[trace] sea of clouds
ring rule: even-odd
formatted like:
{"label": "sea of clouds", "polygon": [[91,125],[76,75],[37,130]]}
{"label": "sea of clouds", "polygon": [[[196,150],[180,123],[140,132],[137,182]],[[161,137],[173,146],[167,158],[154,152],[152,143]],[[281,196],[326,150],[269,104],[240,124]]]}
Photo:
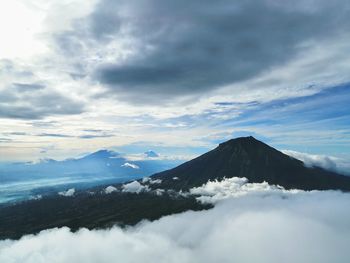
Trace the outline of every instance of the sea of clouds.
{"label": "sea of clouds", "polygon": [[209,182],[201,187],[192,189],[192,194],[196,194],[203,201],[215,203],[215,207],[209,210],[196,212],[190,211],[179,214],[167,216],[152,222],[145,221],[134,227],[123,229],[116,227],[106,230],[92,230],[82,229],[74,234],[67,228],[58,228],[46,230],[37,235],[28,235],[17,241],[8,240],[0,241],[0,262],[28,262],[32,263],[49,262],[168,262],[192,263],[221,262],[257,262],[262,263],[287,262],[310,263],[349,262],[350,252],[348,248],[350,241],[350,194],[333,191],[287,191],[280,187],[264,184],[250,184],[242,178],[232,178],[219,182]]}

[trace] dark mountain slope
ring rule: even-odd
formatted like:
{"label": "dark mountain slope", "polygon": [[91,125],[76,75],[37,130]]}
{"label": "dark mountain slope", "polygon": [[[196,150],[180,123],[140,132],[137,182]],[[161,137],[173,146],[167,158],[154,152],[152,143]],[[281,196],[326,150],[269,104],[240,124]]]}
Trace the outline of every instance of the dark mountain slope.
{"label": "dark mountain slope", "polygon": [[186,190],[192,187],[199,186],[205,183],[209,180],[221,179],[225,177],[246,177],[249,181],[258,183],[265,181],[271,184],[275,184],[280,185],[288,189],[294,188],[306,190],[320,190],[337,189],[345,191],[350,191],[350,177],[343,176],[317,167],[311,168],[305,167],[302,161],[293,158],[259,141],[252,137],[243,137],[241,138],[233,139],[223,143],[213,150],[175,168],[154,175],[151,177],[162,179],[162,188],[170,188],[178,190]]}
{"label": "dark mountain slope", "polygon": [[75,231],[83,227],[88,229],[105,228],[115,225],[123,226],[136,224],[145,219],[150,220],[156,220],[163,216],[183,212],[189,210],[199,210],[211,208],[211,205],[204,205],[197,202],[194,197],[173,196],[166,194],[160,196],[150,193],[142,193],[136,194],[116,192],[109,194],[96,193],[94,196],[87,193],[80,193],[73,197],[52,196],[38,200],[33,200],[14,205],[0,207],[0,240],[5,239],[18,239],[26,234],[34,234],[46,229],[66,226]]}

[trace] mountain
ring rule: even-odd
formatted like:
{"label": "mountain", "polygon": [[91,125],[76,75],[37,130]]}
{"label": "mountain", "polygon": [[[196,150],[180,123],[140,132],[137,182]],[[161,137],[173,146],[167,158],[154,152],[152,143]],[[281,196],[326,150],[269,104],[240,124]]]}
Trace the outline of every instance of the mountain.
{"label": "mountain", "polygon": [[[283,186],[288,189],[294,188],[307,190],[320,189],[337,189],[350,192],[350,177],[343,176],[318,167],[310,168],[304,166],[303,162],[293,158],[251,137],[245,137],[230,140],[221,144],[213,150],[175,168],[155,174],[145,180],[129,183],[129,187],[156,190],[137,193],[124,192],[125,185],[115,184],[108,188],[113,190],[106,193],[106,186],[100,186],[87,190],[81,190],[74,192],[74,196],[69,197],[54,195],[13,205],[0,205],[0,239],[9,238],[19,238],[23,235],[35,233],[48,228],[67,226],[74,231],[82,227],[91,229],[109,227],[115,224],[122,226],[135,224],[145,219],[154,220],[162,216],[189,210],[209,209],[213,206],[197,202],[194,195],[181,195],[178,191],[186,191],[191,188],[199,186],[211,180],[217,180],[230,177],[245,177],[251,182],[266,182]],[[105,151],[100,151],[84,158],[85,159],[102,160],[101,164],[105,162],[107,156],[109,160],[119,159],[119,155]],[[123,168],[134,170],[130,163]],[[157,193],[160,188],[161,194]]]}
{"label": "mountain", "polygon": [[151,150],[149,150],[145,152],[144,155],[149,158],[155,158],[160,157],[158,156],[160,155],[155,152]]}
{"label": "mountain", "polygon": [[259,183],[265,181],[271,184],[280,185],[287,189],[318,190],[326,190],[333,189],[337,190],[350,191],[350,177],[345,176],[316,167],[309,168],[305,166],[303,162],[287,155],[250,136],[233,139],[220,144],[217,148],[177,167],[163,172],[158,173],[152,176],[155,179],[162,179],[162,184],[160,187],[178,190],[184,190],[204,184],[209,180],[219,180],[224,178],[237,177],[246,177],[250,182]]}
{"label": "mountain", "polygon": [[[168,168],[176,166],[178,163],[162,160],[147,160],[130,161],[121,154],[110,150],[100,150],[79,158],[47,163],[41,163],[34,165],[36,168],[53,170],[54,174],[64,174],[75,175],[88,174],[96,176],[107,176],[130,177],[140,177],[152,174],[157,171],[161,171]],[[139,167],[136,172],[132,167]]]}
{"label": "mountain", "polygon": [[44,196],[73,188],[76,190],[87,189],[99,185],[121,183],[139,178],[180,165],[181,160],[166,160],[150,158],[146,158],[143,160],[130,160],[119,153],[107,150],[100,150],[79,158],[72,158],[60,161],[49,159],[42,159],[36,163],[22,163],[0,164],[0,203],[16,202],[40,196]]}
{"label": "mountain", "polygon": [[[122,178],[123,176],[127,180],[152,174],[178,165],[182,162],[178,160],[164,160],[148,158],[144,160],[131,161],[116,152],[108,150],[100,150],[79,158],[72,158],[59,161],[51,159],[42,159],[37,163],[18,163],[8,164],[0,166],[0,181],[3,182],[20,181],[47,178],[56,178],[65,176],[74,177],[88,176],[92,177],[106,177],[108,176]],[[138,169],[131,169],[134,167],[138,167]]]}

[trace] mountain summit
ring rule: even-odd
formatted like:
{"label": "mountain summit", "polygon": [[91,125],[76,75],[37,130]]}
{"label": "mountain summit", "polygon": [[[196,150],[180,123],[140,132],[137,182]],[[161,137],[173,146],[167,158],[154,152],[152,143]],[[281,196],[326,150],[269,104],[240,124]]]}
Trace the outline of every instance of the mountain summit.
{"label": "mountain summit", "polygon": [[158,156],[160,155],[155,152],[151,150],[147,150],[149,151],[144,152],[144,155],[149,158],[153,158],[160,157]]}
{"label": "mountain summit", "polygon": [[303,162],[287,155],[250,136],[230,140],[220,144],[217,148],[202,155],[173,169],[152,175],[153,177],[162,180],[163,187],[179,190],[186,190],[192,187],[200,186],[210,180],[219,180],[224,178],[237,177],[246,177],[250,182],[259,183],[265,181],[271,184],[279,185],[289,189],[295,188],[305,190],[320,190],[337,189],[346,191],[350,191],[350,178],[336,173],[325,170],[319,167],[306,167]]}

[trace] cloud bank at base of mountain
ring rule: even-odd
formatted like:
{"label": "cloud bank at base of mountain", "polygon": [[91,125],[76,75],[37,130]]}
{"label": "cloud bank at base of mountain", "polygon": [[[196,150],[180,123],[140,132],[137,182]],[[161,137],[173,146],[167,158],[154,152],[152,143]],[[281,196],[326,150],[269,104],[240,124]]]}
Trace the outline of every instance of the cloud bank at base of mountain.
{"label": "cloud bank at base of mountain", "polygon": [[350,206],[350,194],[333,191],[327,191],[301,192],[288,195],[276,191],[271,195],[246,195],[219,201],[213,209],[199,212],[188,212],[164,217],[157,221],[151,222],[144,222],[135,227],[124,230],[114,227],[108,230],[92,230],[82,229],[76,233],[71,233],[68,228],[52,229],[43,231],[39,234],[26,236],[18,241],[0,241],[0,261],[9,263],[18,262],[111,262],[115,261],[126,262],[179,262],[183,263],[230,262],[276,262],[325,263],[332,262],[343,263],[348,262],[350,251],[348,247],[350,240],[350,211],[345,208]]}
{"label": "cloud bank at base of mountain", "polygon": [[332,156],[320,155],[311,154],[305,153],[289,150],[283,150],[282,152],[290,156],[300,160],[304,162],[305,166],[309,167],[313,167],[315,166],[323,168],[331,171],[350,176],[350,161],[348,160]]}
{"label": "cloud bank at base of mountain", "polygon": [[231,178],[226,178],[221,181],[209,181],[205,184],[201,186],[190,189],[190,194],[200,196],[196,199],[203,203],[212,203],[214,204],[222,200],[230,198],[243,196],[248,195],[257,195],[261,196],[274,195],[280,195],[278,196],[294,194],[301,192],[301,190],[286,190],[280,186],[270,185],[266,182],[260,183],[248,183],[248,178],[233,177]]}

